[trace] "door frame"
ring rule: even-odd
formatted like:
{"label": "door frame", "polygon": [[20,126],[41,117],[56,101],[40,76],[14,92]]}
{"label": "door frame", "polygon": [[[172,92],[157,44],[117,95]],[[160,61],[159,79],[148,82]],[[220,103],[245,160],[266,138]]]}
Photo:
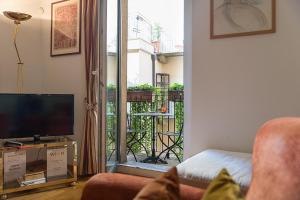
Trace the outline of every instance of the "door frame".
{"label": "door frame", "polygon": [[[123,163],[127,161],[127,142],[126,138],[127,132],[127,44],[128,26],[127,28],[128,20],[128,0],[118,0],[118,47],[117,54],[118,52],[117,93],[117,139],[116,146],[117,163]],[[99,8],[98,9],[100,13],[99,16],[99,55],[99,61],[100,65],[99,76],[100,81],[99,104],[99,146],[98,148],[99,162],[98,164],[99,172],[106,172],[107,157],[106,154],[106,113],[107,97],[106,93],[107,89],[107,8],[107,0],[100,0]]]}
{"label": "door frame", "polygon": [[119,98],[118,96],[119,103],[118,118],[119,124],[118,129],[119,127],[118,134],[119,138],[118,139],[118,145],[119,149],[117,153],[118,161],[121,163],[127,162],[127,105],[127,55],[128,33],[128,0],[119,0],[119,18],[118,16],[119,24],[119,32],[118,36],[119,52],[118,51],[119,57],[119,67],[118,78]]}
{"label": "door frame", "polygon": [[98,162],[98,168],[100,173],[106,172],[106,100],[107,70],[107,56],[106,58],[107,52],[107,0],[101,0],[99,5],[98,10],[100,12],[99,17],[99,27],[98,31],[99,35],[99,82],[100,86],[99,97],[98,96],[99,102],[98,111],[99,115],[98,119],[99,129],[99,137],[98,153],[99,157]]}

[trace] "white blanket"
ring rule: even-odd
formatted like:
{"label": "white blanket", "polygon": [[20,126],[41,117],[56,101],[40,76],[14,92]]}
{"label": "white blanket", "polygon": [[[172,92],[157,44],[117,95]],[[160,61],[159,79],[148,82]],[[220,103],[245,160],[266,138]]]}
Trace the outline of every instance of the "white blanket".
{"label": "white blanket", "polygon": [[243,191],[246,191],[250,183],[252,171],[251,154],[225,151],[217,150],[213,150],[209,149],[202,152],[186,160],[182,163],[177,166],[178,172],[180,177],[185,179],[199,182],[201,186],[207,186],[211,180],[217,176],[220,171],[224,168],[226,168],[233,178],[241,187]]}

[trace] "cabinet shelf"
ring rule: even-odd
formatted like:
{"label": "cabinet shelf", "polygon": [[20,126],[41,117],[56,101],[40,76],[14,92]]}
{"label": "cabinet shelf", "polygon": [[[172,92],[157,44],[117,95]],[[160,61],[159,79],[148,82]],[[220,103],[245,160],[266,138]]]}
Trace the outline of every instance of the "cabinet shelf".
{"label": "cabinet shelf", "polygon": [[[77,180],[77,142],[71,139],[64,137],[66,138],[62,138],[50,141],[42,141],[39,143],[29,142],[25,142],[25,143],[22,149],[15,147],[10,147],[0,146],[0,194],[3,200],[7,197],[7,194],[23,191],[46,187],[58,185],[63,184],[74,184]],[[42,183],[24,186],[20,186],[17,180],[12,181],[8,183],[5,183],[4,176],[4,154],[11,152],[16,152],[19,151],[26,151],[26,155],[38,150],[37,156],[28,160],[26,158],[26,173],[38,172],[39,171],[44,171],[45,175],[46,182]],[[48,149],[57,149],[62,147],[66,148],[67,154],[67,175],[47,178],[47,153],[46,153]],[[39,160],[40,153],[43,149],[43,155],[42,153],[43,159]],[[33,157],[30,154],[28,158]]]}

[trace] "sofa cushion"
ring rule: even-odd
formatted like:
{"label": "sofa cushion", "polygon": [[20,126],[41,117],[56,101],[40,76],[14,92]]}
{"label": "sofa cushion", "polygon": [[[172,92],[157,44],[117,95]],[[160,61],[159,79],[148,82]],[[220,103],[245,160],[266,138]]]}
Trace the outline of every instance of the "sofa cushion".
{"label": "sofa cushion", "polygon": [[164,173],[160,176],[152,181],[143,188],[134,199],[135,200],[178,200],[180,199],[179,188],[179,179],[177,174],[177,170],[174,166],[174,168],[171,168],[168,172]]}
{"label": "sofa cushion", "polygon": [[202,200],[225,200],[223,199],[230,200],[243,200],[242,194],[239,185],[234,182],[232,178],[229,174],[226,169],[223,169],[218,175],[209,185],[204,195]]}

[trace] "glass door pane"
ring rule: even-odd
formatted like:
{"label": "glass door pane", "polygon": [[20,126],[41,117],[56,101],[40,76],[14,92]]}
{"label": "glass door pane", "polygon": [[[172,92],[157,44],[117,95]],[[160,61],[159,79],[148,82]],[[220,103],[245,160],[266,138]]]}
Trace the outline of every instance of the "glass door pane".
{"label": "glass door pane", "polygon": [[163,165],[172,166],[178,165],[183,159],[183,114],[184,97],[183,74],[183,53],[184,4],[184,0],[128,0],[128,39],[127,62],[127,157],[127,161],[134,165],[141,166],[145,166],[145,163],[150,164],[147,167],[159,164],[154,168],[157,169]]}
{"label": "glass door pane", "polygon": [[106,151],[107,171],[112,171],[117,161],[117,143],[118,137],[117,133],[118,127],[117,109],[118,101],[118,0],[107,0],[107,51],[106,58],[107,62],[106,77],[107,75],[106,84]]}

